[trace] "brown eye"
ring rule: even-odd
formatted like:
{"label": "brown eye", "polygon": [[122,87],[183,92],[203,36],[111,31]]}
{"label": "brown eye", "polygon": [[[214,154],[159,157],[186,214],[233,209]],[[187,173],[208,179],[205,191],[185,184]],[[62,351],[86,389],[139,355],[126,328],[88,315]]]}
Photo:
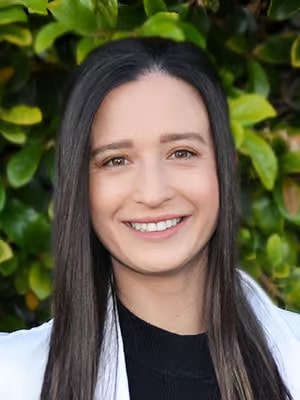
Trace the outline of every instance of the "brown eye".
{"label": "brown eye", "polygon": [[180,159],[187,159],[191,158],[196,155],[194,152],[184,149],[180,149],[178,150],[177,150],[171,155],[175,157],[173,158]]}
{"label": "brown eye", "polygon": [[114,157],[104,163],[103,166],[108,167],[117,167],[125,165],[128,161],[123,157]]}

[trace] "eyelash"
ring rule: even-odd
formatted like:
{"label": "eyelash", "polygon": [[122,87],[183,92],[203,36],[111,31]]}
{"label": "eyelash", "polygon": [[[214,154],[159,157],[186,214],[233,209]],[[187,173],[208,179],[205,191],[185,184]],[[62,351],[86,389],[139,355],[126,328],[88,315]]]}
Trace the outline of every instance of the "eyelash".
{"label": "eyelash", "polygon": [[185,153],[189,155],[184,157],[179,157],[179,159],[189,159],[194,157],[197,156],[197,153],[194,151],[182,148],[183,149],[178,149],[172,152],[171,155],[175,155],[177,153]]}
{"label": "eyelash", "polygon": [[[193,151],[187,149],[181,148],[183,149],[178,149],[172,152],[170,156],[172,156],[179,153],[185,153],[185,156],[183,157],[173,157],[176,159],[180,159],[180,160],[184,159],[185,160],[190,159],[198,155],[197,154],[197,153]],[[116,160],[121,160],[124,162],[128,161],[125,157],[121,156],[116,156],[118,157],[113,157],[102,163],[101,167],[113,168],[118,167],[125,165],[124,163],[119,164],[115,165],[112,163]]]}
{"label": "eyelash", "polygon": [[119,160],[128,161],[125,157],[119,156],[118,157],[114,157],[109,159],[106,161],[102,163],[102,167],[109,167],[107,168],[118,167],[125,165],[123,164],[116,165],[112,164],[114,162],[112,161]]}

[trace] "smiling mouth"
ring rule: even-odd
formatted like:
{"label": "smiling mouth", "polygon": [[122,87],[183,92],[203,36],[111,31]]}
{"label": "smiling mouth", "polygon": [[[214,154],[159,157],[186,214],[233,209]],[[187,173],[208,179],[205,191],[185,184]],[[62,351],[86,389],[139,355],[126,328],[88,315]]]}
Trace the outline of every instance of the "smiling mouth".
{"label": "smiling mouth", "polygon": [[158,232],[167,230],[179,224],[183,221],[185,217],[181,217],[179,218],[168,219],[166,220],[157,222],[157,223],[153,222],[147,223],[139,223],[127,222],[126,224],[136,231],[145,232]]}

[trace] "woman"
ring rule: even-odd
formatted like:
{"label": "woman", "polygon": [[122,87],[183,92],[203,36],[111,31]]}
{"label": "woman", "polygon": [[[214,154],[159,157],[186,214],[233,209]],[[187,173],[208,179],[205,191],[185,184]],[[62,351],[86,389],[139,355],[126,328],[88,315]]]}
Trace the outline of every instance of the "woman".
{"label": "woman", "polygon": [[300,389],[296,367],[300,356],[300,319],[298,315],[277,309],[255,283],[245,274],[238,271],[235,253],[237,223],[235,173],[235,154],[230,132],[226,100],[204,52],[190,44],[173,42],[165,39],[128,39],[112,42],[94,51],[76,72],[62,123],[58,151],[54,236],[55,247],[54,320],[40,327],[3,336],[0,341],[0,399],[17,400],[46,399],[57,400],[74,399],[79,400],[192,399],[253,400],[300,399]]}

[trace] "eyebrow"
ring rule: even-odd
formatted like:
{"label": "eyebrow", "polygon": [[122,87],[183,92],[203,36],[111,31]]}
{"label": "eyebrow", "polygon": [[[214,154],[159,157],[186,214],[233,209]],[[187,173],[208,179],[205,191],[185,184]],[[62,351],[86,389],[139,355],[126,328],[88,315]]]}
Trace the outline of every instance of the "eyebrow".
{"label": "eyebrow", "polygon": [[199,141],[205,144],[207,144],[207,142],[203,137],[203,136],[198,133],[192,132],[188,132],[184,133],[171,133],[163,134],[160,139],[160,143],[167,143],[175,141],[178,141],[186,139],[190,139]]}
{"label": "eyebrow", "polygon": [[[204,139],[202,135],[194,132],[188,132],[184,133],[170,133],[162,134],[160,138],[160,143],[164,143],[163,144],[172,142],[177,141],[189,139],[195,140],[207,145],[207,140]],[[98,147],[92,150],[91,157],[93,158],[97,155],[102,153],[108,150],[116,150],[133,148],[134,144],[132,140],[122,140]]]}

